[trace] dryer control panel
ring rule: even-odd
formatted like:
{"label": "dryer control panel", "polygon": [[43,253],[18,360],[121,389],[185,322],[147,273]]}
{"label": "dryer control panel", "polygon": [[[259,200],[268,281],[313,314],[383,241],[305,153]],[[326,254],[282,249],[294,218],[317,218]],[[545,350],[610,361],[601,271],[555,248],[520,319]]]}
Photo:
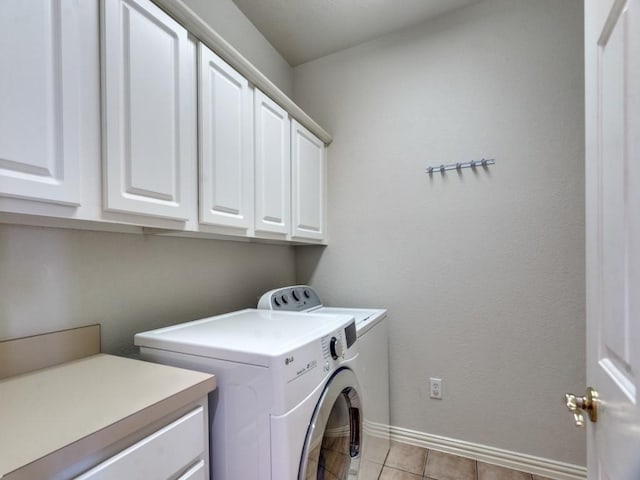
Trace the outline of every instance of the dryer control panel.
{"label": "dryer control panel", "polygon": [[293,312],[305,311],[322,305],[319,296],[312,287],[305,285],[298,285],[272,290],[263,294],[258,303],[258,309],[263,309],[285,311],[295,311]]}

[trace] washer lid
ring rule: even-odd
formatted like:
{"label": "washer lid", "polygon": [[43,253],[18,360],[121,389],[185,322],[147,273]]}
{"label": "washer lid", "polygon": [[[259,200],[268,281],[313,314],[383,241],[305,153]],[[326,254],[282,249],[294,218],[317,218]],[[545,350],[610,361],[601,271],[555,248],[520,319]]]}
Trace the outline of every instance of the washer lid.
{"label": "washer lid", "polygon": [[187,354],[264,366],[269,366],[271,358],[284,355],[300,347],[315,341],[320,342],[320,338],[348,325],[354,320],[353,315],[333,315],[248,309],[136,334],[134,338],[134,345]]}

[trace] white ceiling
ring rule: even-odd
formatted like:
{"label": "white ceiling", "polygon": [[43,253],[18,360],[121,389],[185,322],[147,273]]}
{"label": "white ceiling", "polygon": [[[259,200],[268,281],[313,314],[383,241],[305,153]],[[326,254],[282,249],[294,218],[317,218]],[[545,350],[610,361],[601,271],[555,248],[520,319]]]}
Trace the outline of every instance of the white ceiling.
{"label": "white ceiling", "polygon": [[445,12],[474,3],[480,0],[232,0],[267,39],[281,54],[292,67],[297,65],[358,44],[382,35],[421,23]]}

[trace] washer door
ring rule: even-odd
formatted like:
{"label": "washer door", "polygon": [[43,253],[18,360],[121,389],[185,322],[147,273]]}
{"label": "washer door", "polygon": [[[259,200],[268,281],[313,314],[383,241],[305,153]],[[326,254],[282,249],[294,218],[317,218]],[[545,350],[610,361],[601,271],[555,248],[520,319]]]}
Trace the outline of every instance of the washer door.
{"label": "washer door", "polygon": [[298,480],[356,480],[359,471],[362,425],[362,410],[356,375],[349,369],[345,368],[337,371],[327,384],[313,415],[304,445]]}

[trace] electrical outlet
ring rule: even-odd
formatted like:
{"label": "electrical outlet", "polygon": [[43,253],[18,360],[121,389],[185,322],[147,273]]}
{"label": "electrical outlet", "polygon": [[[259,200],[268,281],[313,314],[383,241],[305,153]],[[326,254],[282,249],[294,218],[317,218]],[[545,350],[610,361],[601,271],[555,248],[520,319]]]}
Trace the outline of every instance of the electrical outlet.
{"label": "electrical outlet", "polygon": [[442,399],[442,379],[438,378],[431,377],[430,380],[430,398],[438,399]]}

